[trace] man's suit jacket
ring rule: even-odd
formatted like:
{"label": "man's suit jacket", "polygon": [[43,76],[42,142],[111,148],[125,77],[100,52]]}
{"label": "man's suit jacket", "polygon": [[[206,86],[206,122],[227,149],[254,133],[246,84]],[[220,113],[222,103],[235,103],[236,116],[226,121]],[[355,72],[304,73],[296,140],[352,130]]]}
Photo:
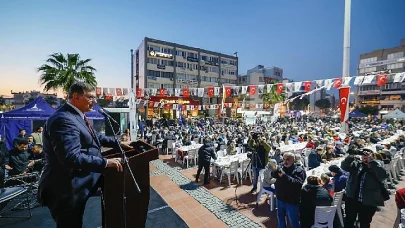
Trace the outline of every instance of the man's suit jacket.
{"label": "man's suit jacket", "polygon": [[101,146],[111,147],[115,147],[115,143],[113,139],[99,134],[94,131],[96,135],[93,137],[84,120],[76,110],[68,104],[65,104],[53,115],[46,122],[43,135],[43,151],[45,155],[45,163],[39,184],[38,195],[38,200],[42,205],[47,206],[52,210],[67,209],[85,203],[96,184],[103,170],[105,169],[107,160],[101,156]]}

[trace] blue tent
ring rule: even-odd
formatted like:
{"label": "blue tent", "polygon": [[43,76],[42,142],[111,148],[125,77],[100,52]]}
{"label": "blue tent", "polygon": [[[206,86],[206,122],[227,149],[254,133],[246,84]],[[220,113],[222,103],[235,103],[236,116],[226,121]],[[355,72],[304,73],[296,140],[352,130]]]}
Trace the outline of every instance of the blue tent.
{"label": "blue tent", "polygon": [[349,117],[351,118],[355,117],[353,118],[364,117],[368,117],[366,116],[368,115],[364,114],[357,109],[353,110],[353,111],[349,113]]}
{"label": "blue tent", "polygon": [[97,104],[95,104],[92,109],[91,111],[85,113],[86,117],[91,120],[104,120],[104,116],[99,113],[98,111],[101,107]]}
{"label": "blue tent", "polygon": [[26,129],[26,135],[31,134],[32,122],[34,120],[45,120],[49,118],[55,111],[41,96],[34,100],[34,101],[23,107],[18,109],[12,110],[1,115],[0,124],[1,133],[0,134],[5,136],[7,141],[7,146],[10,150],[13,147],[12,144],[13,139],[17,136],[20,129]]}

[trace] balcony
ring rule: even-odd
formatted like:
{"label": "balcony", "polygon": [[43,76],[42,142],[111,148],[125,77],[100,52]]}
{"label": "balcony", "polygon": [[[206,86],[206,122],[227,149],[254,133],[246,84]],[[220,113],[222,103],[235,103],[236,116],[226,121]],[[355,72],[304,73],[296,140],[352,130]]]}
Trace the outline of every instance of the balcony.
{"label": "balcony", "polygon": [[390,91],[384,90],[380,93],[383,95],[394,95],[401,94],[405,94],[405,90],[396,90],[392,91],[392,90]]}
{"label": "balcony", "polygon": [[360,91],[359,90],[358,95],[373,95],[380,94],[381,91],[379,90],[369,90],[365,91]]}
{"label": "balcony", "polygon": [[169,66],[157,64],[153,64],[149,63],[147,65],[147,69],[150,70],[166,72],[174,72],[174,68],[173,66]]}

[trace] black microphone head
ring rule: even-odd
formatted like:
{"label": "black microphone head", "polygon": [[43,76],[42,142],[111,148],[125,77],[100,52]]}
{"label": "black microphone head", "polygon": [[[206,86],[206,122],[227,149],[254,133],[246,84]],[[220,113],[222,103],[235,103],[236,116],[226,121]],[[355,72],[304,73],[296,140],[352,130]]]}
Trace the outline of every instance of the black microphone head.
{"label": "black microphone head", "polygon": [[99,111],[98,112],[101,114],[105,114],[104,110],[101,108],[97,110]]}

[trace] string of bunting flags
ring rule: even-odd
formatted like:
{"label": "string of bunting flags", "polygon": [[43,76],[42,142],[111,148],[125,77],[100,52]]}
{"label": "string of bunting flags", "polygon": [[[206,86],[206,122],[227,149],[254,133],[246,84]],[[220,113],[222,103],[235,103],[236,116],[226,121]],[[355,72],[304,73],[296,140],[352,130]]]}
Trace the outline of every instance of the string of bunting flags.
{"label": "string of bunting flags", "polygon": [[[248,94],[251,96],[264,94],[272,90],[272,86],[276,86],[276,93],[281,94],[287,92],[302,92],[302,86],[305,93],[285,100],[284,104],[291,102],[298,98],[302,99],[306,96],[323,89],[330,90],[332,87],[338,89],[342,87],[349,86],[350,82],[354,79],[353,85],[375,84],[378,86],[384,86],[389,80],[399,84],[405,80],[405,72],[400,73],[385,73],[372,75],[337,78],[308,81],[282,83],[258,85],[240,86],[228,86],[216,87],[214,86],[203,88],[139,88],[134,91],[136,95],[136,104],[141,104],[153,108],[164,108],[168,110],[172,109],[177,110],[198,110],[232,108],[242,108],[243,106],[247,108],[266,109],[271,107],[266,104],[251,104],[233,103],[225,102],[226,98],[231,97],[236,97],[240,95]],[[103,97],[107,100],[114,100],[118,97],[127,97],[131,89],[127,88],[110,88],[96,87],[96,96],[100,98]],[[185,104],[181,99],[188,99],[192,97],[207,98],[222,97],[221,105],[216,104],[206,105],[199,105]],[[152,101],[148,99],[155,96],[163,98],[167,97],[175,97],[180,98],[178,102],[174,101],[169,103],[164,98],[164,102]]]}

